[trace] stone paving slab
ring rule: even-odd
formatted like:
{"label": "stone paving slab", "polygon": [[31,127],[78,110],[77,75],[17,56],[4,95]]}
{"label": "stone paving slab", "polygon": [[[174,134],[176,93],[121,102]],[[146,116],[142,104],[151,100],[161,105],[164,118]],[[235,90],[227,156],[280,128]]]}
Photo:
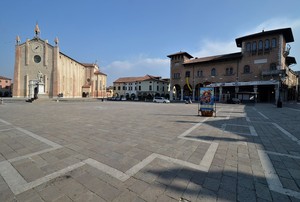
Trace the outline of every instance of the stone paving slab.
{"label": "stone paving slab", "polygon": [[188,105],[182,104],[162,104],[131,102],[57,102],[43,102],[34,104],[22,103],[8,103],[0,106],[0,201],[282,201],[293,201],[300,200],[300,128],[299,124],[300,118],[297,109],[287,108],[277,108],[271,104],[237,105],[217,104],[217,117],[205,117],[197,116],[197,104]]}

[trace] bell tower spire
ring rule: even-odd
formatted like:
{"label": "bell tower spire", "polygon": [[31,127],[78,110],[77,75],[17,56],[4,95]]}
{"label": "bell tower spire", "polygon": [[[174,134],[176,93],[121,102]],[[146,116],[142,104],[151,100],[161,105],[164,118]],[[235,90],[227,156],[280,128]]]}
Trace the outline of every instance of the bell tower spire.
{"label": "bell tower spire", "polygon": [[40,30],[37,22],[36,24],[34,32],[35,30],[35,37],[38,38],[39,38]]}

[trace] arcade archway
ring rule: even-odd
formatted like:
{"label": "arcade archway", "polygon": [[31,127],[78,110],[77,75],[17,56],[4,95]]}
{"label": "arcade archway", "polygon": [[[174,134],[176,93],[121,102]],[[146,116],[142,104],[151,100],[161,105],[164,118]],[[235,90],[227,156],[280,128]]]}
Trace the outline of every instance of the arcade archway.
{"label": "arcade archway", "polygon": [[181,89],[180,85],[176,84],[175,86],[174,84],[173,91],[173,99],[176,100],[180,100],[181,96]]}

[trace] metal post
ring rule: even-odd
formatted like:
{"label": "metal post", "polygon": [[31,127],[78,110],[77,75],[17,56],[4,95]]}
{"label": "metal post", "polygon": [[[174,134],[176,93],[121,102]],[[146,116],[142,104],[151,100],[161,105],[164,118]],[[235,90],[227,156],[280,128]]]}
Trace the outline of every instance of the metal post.
{"label": "metal post", "polygon": [[278,89],[279,94],[278,92],[279,96],[278,94],[277,107],[278,108],[282,108],[281,94],[280,96],[281,92],[281,74],[279,74]]}

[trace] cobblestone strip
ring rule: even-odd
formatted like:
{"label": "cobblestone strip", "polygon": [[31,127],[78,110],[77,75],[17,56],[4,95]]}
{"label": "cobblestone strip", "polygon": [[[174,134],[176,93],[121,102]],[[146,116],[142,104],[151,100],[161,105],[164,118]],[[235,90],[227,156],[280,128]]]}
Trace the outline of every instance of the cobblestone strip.
{"label": "cobblestone strip", "polygon": [[51,180],[67,173],[68,172],[73,170],[84,165],[85,164],[84,162],[80,162],[76,164],[67,167],[61,170],[48,175],[44,177],[38,179],[32,182],[27,183],[25,180],[18,172],[8,161],[5,161],[0,163],[0,173],[14,194],[17,195],[21,193]]}
{"label": "cobblestone strip", "polygon": [[9,128],[7,129],[1,129],[0,132],[12,130],[15,128]]}
{"label": "cobblestone strip", "polygon": [[183,139],[194,141],[202,142],[210,144],[210,146],[206,152],[202,160],[201,161],[199,166],[204,170],[202,171],[208,171],[210,167],[216,152],[219,144],[209,141],[202,140],[195,138],[189,137],[185,137],[188,135],[194,130],[198,127],[202,125],[203,123],[209,119],[211,119],[208,117],[203,120],[203,121],[196,124],[192,127],[184,132],[178,136],[178,138]]}
{"label": "cobblestone strip", "polygon": [[244,135],[249,136],[258,136],[258,135],[254,127],[249,125],[245,125],[233,124],[222,124],[222,130],[226,133],[230,132],[231,131],[226,131],[226,126],[238,126],[242,127],[249,128],[250,133],[245,133],[237,132],[235,131],[236,134]]}
{"label": "cobblestone strip", "polygon": [[194,130],[201,125],[207,120],[210,118],[208,117],[203,120],[203,121],[196,124],[192,127],[184,132],[178,136],[178,138],[185,139],[189,139],[198,140],[196,139],[184,137],[186,136],[192,132]]}
{"label": "cobblestone strip", "polygon": [[[268,183],[269,189],[279,193],[287,195],[300,199],[300,192],[298,192],[288,189],[283,188],[282,184],[275,170],[269,157],[268,156],[267,152],[262,150],[258,150],[259,157],[265,173],[265,177],[266,177]],[[281,154],[273,152],[271,153],[274,155],[281,155]],[[289,157],[294,157],[290,155],[289,155]],[[298,158],[300,157],[295,157]]]}
{"label": "cobblestone strip", "polygon": [[[27,158],[44,153],[58,149],[62,147],[62,146],[58,144],[47,139],[37,135],[31,132],[19,127],[13,127],[15,128],[11,128],[10,130],[14,129],[18,130],[23,133],[44,143],[50,146],[51,148],[46,149],[36,152],[31,153],[21,156],[10,159],[8,159],[9,162],[13,162],[21,160]],[[1,122],[5,122],[8,125],[13,125],[5,121],[0,119]]]}
{"label": "cobblestone strip", "polygon": [[300,140],[298,139],[290,133],[281,127],[277,124],[276,123],[272,123],[275,127],[279,129],[283,134],[287,136],[294,141],[299,145],[300,145]]}
{"label": "cobblestone strip", "polygon": [[[87,164],[100,170],[116,178],[121,181],[125,181],[138,172],[150,163],[157,158],[173,163],[188,167],[206,172],[208,172],[213,159],[218,147],[218,143],[215,143],[207,141],[203,141],[192,138],[184,137],[187,135],[203,123],[204,122],[200,122],[177,137],[194,141],[198,141],[207,143],[211,144],[199,165],[194,164],[189,162],[154,153],[153,153],[142,161],[134,166],[124,173],[116,169],[95,160],[90,158],[78,163],[72,165],[29,183],[28,184],[25,180],[11,164],[13,162],[36,155],[56,149],[61,148],[62,146],[51,141],[19,127],[14,128],[18,130],[52,147],[52,148],[47,149],[19,157],[14,158],[0,163],[0,173],[7,183],[14,194],[17,195],[60,176],[65,174],[68,172]],[[0,121],[8,125],[12,125],[9,123],[2,120]],[[208,118],[204,119],[205,122]]]}
{"label": "cobblestone strip", "polygon": [[[142,161],[134,166],[130,169],[124,173],[116,169],[95,160],[90,158],[78,163],[72,165],[53,173],[46,176],[38,179],[32,182],[27,183],[25,180],[18,172],[8,161],[4,161],[0,163],[0,173],[5,180],[12,191],[16,195],[26,191],[60,176],[65,174],[86,164],[87,164],[102,171],[123,182],[130,178],[130,177],[134,175],[150,163],[157,158],[173,163],[188,167],[194,169],[203,171],[208,172],[209,166],[207,165],[204,166],[191,163],[159,154],[153,153]],[[212,160],[207,157],[204,161],[212,162]],[[213,149],[217,148],[216,144],[213,144],[214,148]]]}
{"label": "cobblestone strip", "polygon": [[[281,182],[279,177],[276,172],[274,167],[268,155],[268,154],[287,157],[288,158],[300,159],[300,157],[292,155],[279,153],[275,152],[262,150],[258,150],[259,157],[264,170],[265,176],[268,183],[269,189],[279,193],[294,197],[300,199],[300,192],[299,192],[289,189],[284,188]],[[268,122],[272,124],[276,127],[276,128],[293,141],[300,145],[300,140],[277,124],[273,122]],[[262,113],[257,111],[261,116],[268,120],[270,119]],[[254,110],[256,110],[255,107]]]}
{"label": "cobblestone strip", "polygon": [[268,120],[270,119],[262,113],[258,111],[257,110],[254,106],[252,109],[258,113],[264,118]]}
{"label": "cobblestone strip", "polygon": [[0,123],[1,122],[7,125],[13,125],[11,123],[4,121],[6,120],[0,119]]}

